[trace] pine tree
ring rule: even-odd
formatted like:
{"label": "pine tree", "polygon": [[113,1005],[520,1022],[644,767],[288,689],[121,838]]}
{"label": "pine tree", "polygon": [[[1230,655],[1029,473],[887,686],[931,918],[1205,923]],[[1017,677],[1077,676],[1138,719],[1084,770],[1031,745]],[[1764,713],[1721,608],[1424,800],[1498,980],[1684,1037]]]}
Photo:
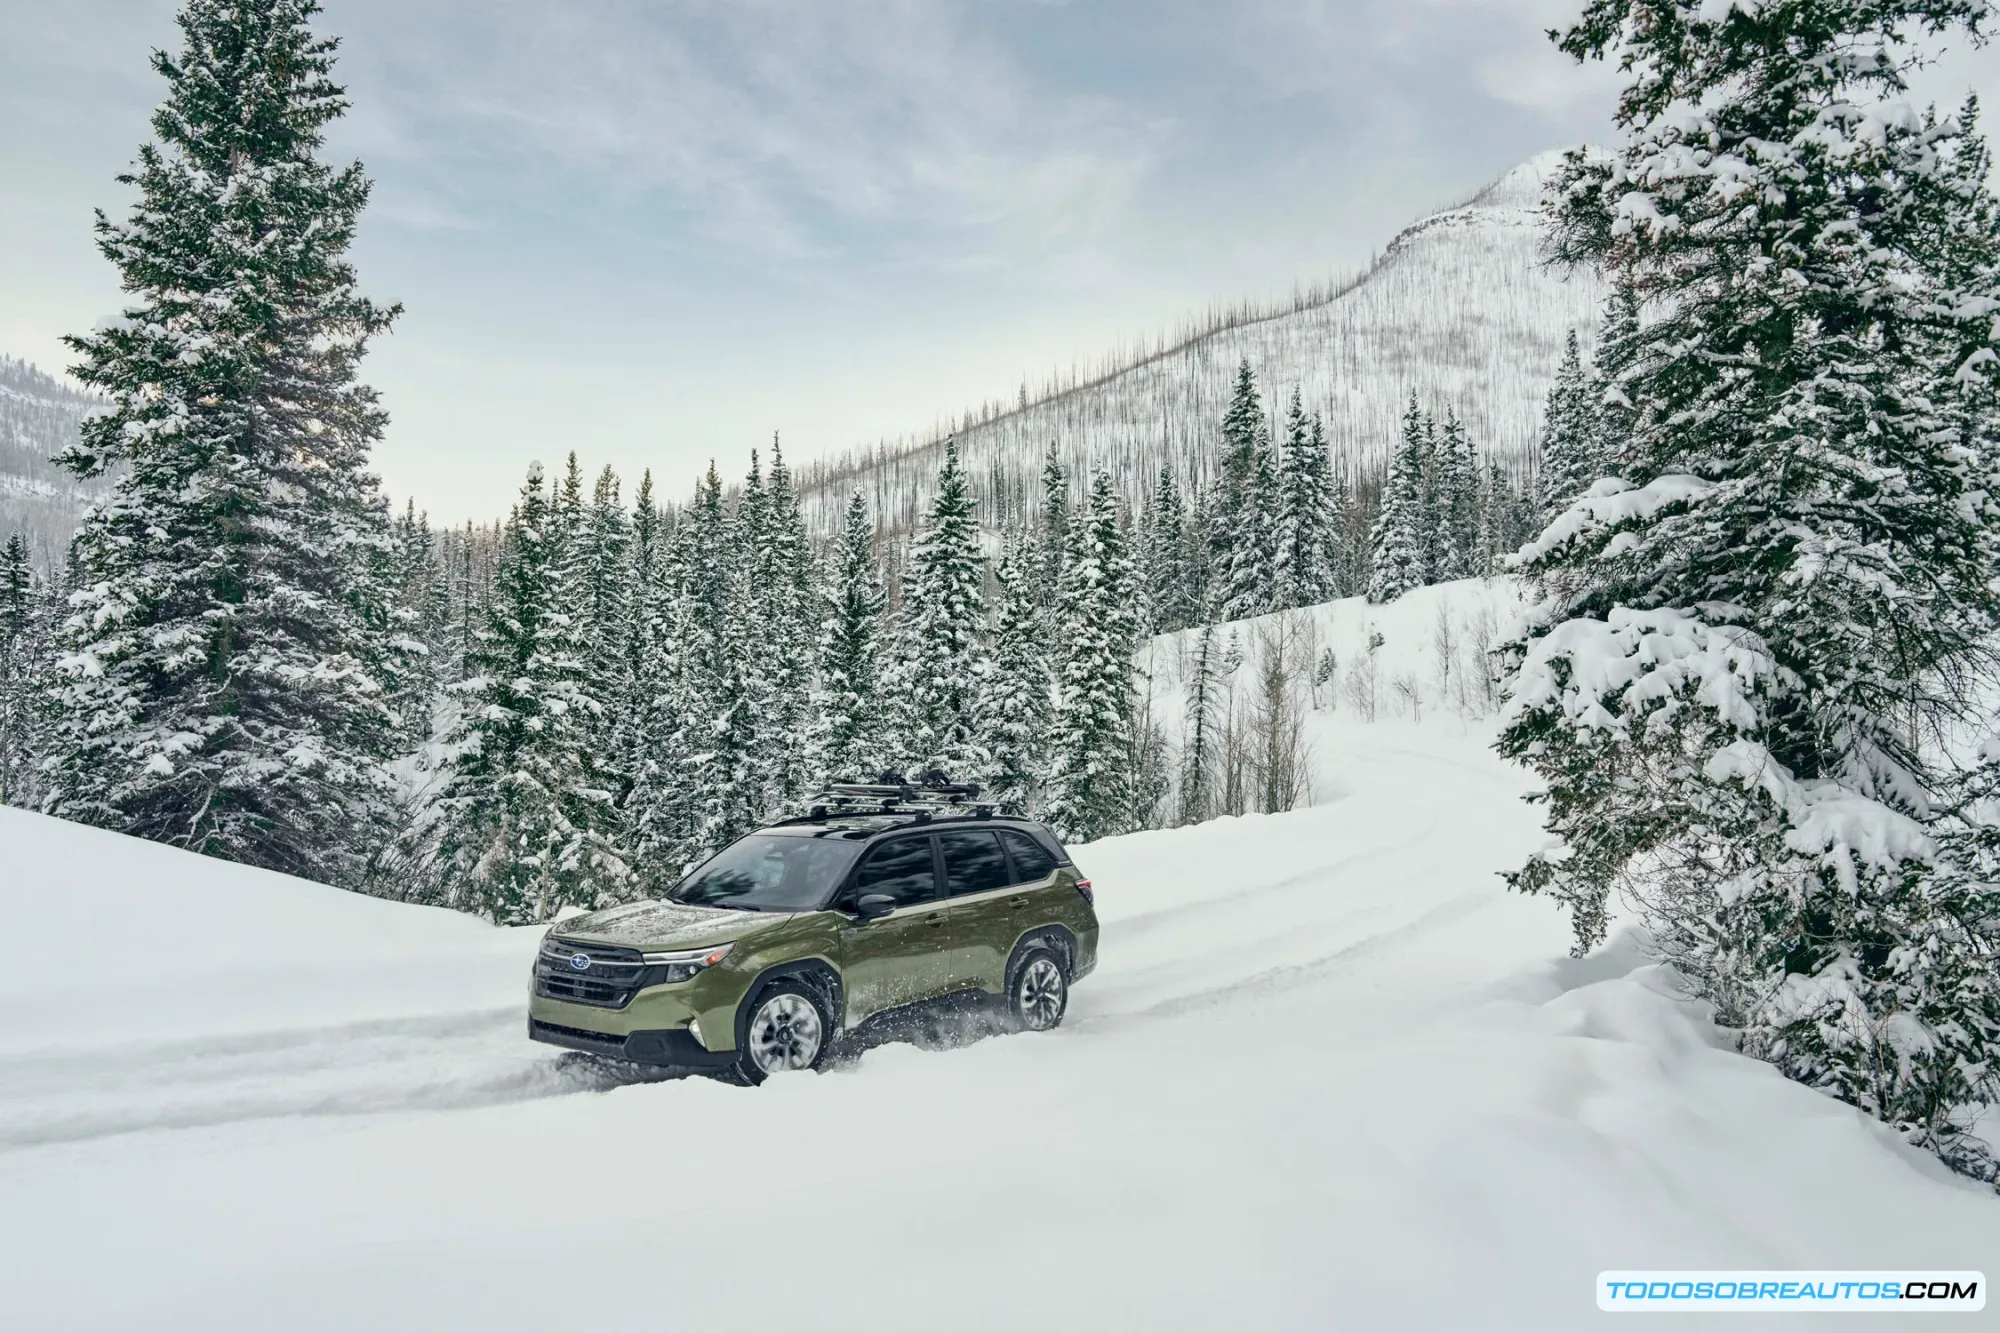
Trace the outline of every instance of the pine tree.
{"label": "pine tree", "polygon": [[1287,416],[1285,442],[1280,471],[1280,506],[1276,562],[1278,588],[1276,606],[1310,607],[1333,598],[1335,582],[1329,558],[1332,546],[1331,465],[1319,419],[1306,417],[1299,392],[1294,390]]}
{"label": "pine tree", "polygon": [[392,645],[401,651],[399,661],[407,666],[383,681],[386,697],[402,722],[405,734],[417,743],[430,740],[433,709],[442,681],[433,635],[431,599],[435,591],[436,543],[426,515],[418,512],[412,499],[393,526],[392,543],[384,555],[393,567],[382,572],[389,589],[382,603],[394,632]]}
{"label": "pine tree", "polygon": [[840,539],[829,556],[824,582],[824,626],[819,642],[819,678],[810,751],[815,778],[821,782],[871,781],[889,766],[890,756],[885,752],[880,697],[880,636],[884,602],[877,572],[874,528],[863,493],[858,489],[850,496]]}
{"label": "pine tree", "polygon": [[1430,472],[1430,445],[1423,417],[1413,396],[1405,416],[1402,446],[1392,459],[1383,494],[1382,510],[1370,535],[1371,559],[1367,598],[1376,603],[1392,601],[1427,581],[1427,542],[1424,536],[1426,475]]}
{"label": "pine tree", "polygon": [[1431,581],[1440,582],[1472,577],[1479,572],[1479,491],[1476,454],[1455,412],[1447,409],[1445,421],[1435,443],[1432,467],[1435,502],[1435,564]]}
{"label": "pine tree", "polygon": [[1036,594],[1041,605],[1051,608],[1055,603],[1061,586],[1070,537],[1070,481],[1053,442],[1046,452],[1042,474],[1042,507],[1037,546],[1040,556],[1039,572],[1036,582]]}
{"label": "pine tree", "polygon": [[1087,841],[1125,830],[1132,802],[1130,763],[1134,714],[1131,665],[1139,633],[1132,602],[1132,573],[1116,497],[1108,474],[1100,472],[1093,479],[1087,512],[1081,515],[1060,601],[1060,619],[1065,631],[1058,646],[1060,690],[1052,726],[1048,819],[1067,839]]}
{"label": "pine tree", "polygon": [[733,512],[726,507],[713,465],[684,532],[681,557],[685,564],[683,631],[689,641],[680,697],[687,716],[685,837],[691,859],[716,851],[762,822],[772,801],[761,720],[768,689],[753,567],[756,553],[768,537],[768,499],[755,453],[751,470]]}
{"label": "pine tree", "polygon": [[[1330,518],[1327,526],[1325,559],[1332,579],[1333,596],[1342,598],[1365,594],[1368,588],[1370,557],[1368,531],[1347,465],[1344,461],[1331,475],[1328,504]],[[1316,416],[1313,427],[1315,443],[1323,443],[1323,427]]]}
{"label": "pine tree", "polygon": [[1212,538],[1216,528],[1213,487],[1190,486],[1192,505],[1188,513],[1186,554],[1183,562],[1187,575],[1187,603],[1192,611],[1192,625],[1212,623],[1219,618],[1219,590]]}
{"label": "pine tree", "polygon": [[[683,533],[702,525],[692,522],[672,535],[663,531],[649,472],[643,477],[633,519],[634,618],[628,655],[631,692],[627,710],[629,732],[620,752],[627,787],[620,811],[638,892],[653,894],[674,881],[690,856],[693,814],[688,785],[694,707],[689,688],[694,632],[687,616],[692,604],[685,596],[688,568]],[[703,513],[708,490],[699,486],[691,514]]]}
{"label": "pine tree", "polygon": [[914,772],[941,770],[951,776],[984,771],[989,759],[980,744],[981,728],[976,707],[987,666],[982,593],[983,563],[973,502],[954,438],[947,440],[934,503],[925,530],[914,546],[904,591],[903,634],[906,672],[901,683],[909,730],[903,744],[906,763]]}
{"label": "pine tree", "polygon": [[632,539],[631,524],[623,503],[621,481],[608,464],[597,476],[571,561],[578,595],[575,613],[580,616],[586,668],[586,682],[592,696],[607,705],[600,719],[599,738],[609,756],[616,720],[614,704],[629,695],[627,648],[631,634],[633,579],[630,563]]}
{"label": "pine tree", "polygon": [[539,464],[531,467],[514,516],[494,603],[472,659],[476,674],[455,687],[465,700],[462,721],[448,741],[450,781],[436,806],[442,825],[437,856],[447,901],[508,925],[547,921],[563,906],[602,907],[620,896],[630,871],[616,844],[617,813],[596,738],[601,703],[588,694],[582,616],[574,613],[580,590],[564,572],[558,540],[563,513],[549,502]]}
{"label": "pine tree", "polygon": [[813,558],[804,520],[778,441],[774,435],[766,508],[764,542],[753,558],[752,573],[763,647],[762,660],[766,701],[759,721],[762,764],[768,776],[772,802],[779,805],[797,800],[807,783],[808,707],[819,622],[813,586]]}
{"label": "pine tree", "polygon": [[1171,464],[1162,466],[1148,517],[1146,570],[1150,586],[1148,600],[1154,633],[1172,632],[1193,626],[1199,617],[1199,607],[1190,570],[1189,530],[1187,518]]}
{"label": "pine tree", "polygon": [[1560,42],[1573,56],[1615,59],[1632,74],[1618,113],[1627,140],[1609,160],[1572,155],[1554,192],[1557,258],[1609,262],[1651,319],[1612,335],[1612,385],[1630,415],[1615,462],[1627,486],[1574,507],[1529,552],[1551,600],[1520,655],[1502,748],[1541,774],[1556,847],[1512,879],[1569,907],[1581,950],[1604,938],[1612,890],[1640,904],[1654,939],[1755,1055],[1882,1118],[1961,1168],[1991,1178],[1992,1158],[1966,1126],[1995,1095],[1992,990],[1965,984],[1995,956],[1991,872],[1939,823],[1958,782],[1923,739],[1966,723],[1990,684],[2000,553],[1990,294],[2000,243],[1984,148],[1969,119],[1912,114],[1905,105],[1913,29],[1977,28],[1987,7],[1971,0],[1783,0],[1690,11],[1672,0],[1595,0]]}
{"label": "pine tree", "polygon": [[1571,329],[1566,340],[1564,354],[1546,402],[1540,441],[1542,492],[1553,513],[1561,511],[1596,482],[1602,442],[1602,429],[1593,395],[1601,396],[1601,386],[1595,386],[1582,365],[1577,334]]}
{"label": "pine tree", "polygon": [[38,768],[46,738],[41,693],[47,648],[48,615],[45,593],[34,576],[25,539],[14,533],[0,552],[0,805],[30,807],[41,795]]}
{"label": "pine tree", "polygon": [[1015,812],[1030,813],[1038,810],[1046,772],[1046,745],[1051,703],[1051,670],[1046,648],[1045,619],[1036,604],[1027,563],[1031,547],[1017,541],[1004,553],[995,570],[999,602],[993,630],[993,658],[979,707],[988,761],[984,779],[991,797]]}
{"label": "pine tree", "polygon": [[399,311],[361,298],[346,253],[370,189],[358,163],[336,171],[318,159],[326,128],[347,105],[331,76],[335,43],[311,33],[312,0],[189,0],[180,13],[181,53],[152,58],[170,88],[128,183],[140,196],[126,224],[97,216],[99,247],[134,300],[116,324],[68,341],[82,359],[73,373],[110,400],[62,460],[82,478],[121,469],[112,499],[85,519],[74,544],[79,586],[66,627],[50,812],[216,855],[341,884],[360,885],[394,818],[393,793],[380,764],[394,749],[396,720],[375,672],[393,660],[375,569],[389,545],[387,514],[366,461],[386,417],[354,373],[367,344]]}
{"label": "pine tree", "polygon": [[1274,470],[1269,459],[1268,428],[1248,360],[1239,366],[1231,401],[1224,418],[1222,450],[1212,501],[1209,546],[1215,574],[1214,614],[1224,621],[1254,616],[1272,608],[1276,539]]}
{"label": "pine tree", "polygon": [[1221,664],[1212,626],[1203,626],[1195,645],[1186,688],[1186,704],[1178,785],[1178,822],[1184,825],[1202,822],[1217,813],[1215,787],[1223,719],[1217,715],[1222,707]]}

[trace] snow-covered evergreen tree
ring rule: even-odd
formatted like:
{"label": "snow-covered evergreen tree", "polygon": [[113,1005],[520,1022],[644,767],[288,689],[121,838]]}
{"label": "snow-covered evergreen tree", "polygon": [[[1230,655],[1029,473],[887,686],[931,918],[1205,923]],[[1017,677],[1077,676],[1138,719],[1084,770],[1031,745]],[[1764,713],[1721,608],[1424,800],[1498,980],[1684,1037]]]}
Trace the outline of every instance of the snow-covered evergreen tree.
{"label": "snow-covered evergreen tree", "polygon": [[1583,365],[1576,332],[1571,330],[1566,340],[1564,354],[1546,402],[1540,441],[1540,472],[1542,497],[1555,513],[1584,493],[1597,478],[1602,435],[1598,405],[1594,400],[1602,394]]}
{"label": "snow-covered evergreen tree", "polygon": [[991,797],[1015,812],[1030,813],[1038,811],[1046,769],[1047,732],[1051,706],[1051,671],[1047,648],[1047,620],[1035,603],[1034,588],[1027,565],[1033,547],[1016,540],[1004,552],[995,570],[999,599],[992,635],[992,665],[978,707],[988,759],[984,780]]}
{"label": "snow-covered evergreen tree", "polygon": [[1221,649],[1216,645],[1213,626],[1203,626],[1193,649],[1186,686],[1186,703],[1178,779],[1178,822],[1184,825],[1202,822],[1216,814],[1216,779],[1225,722]]}
{"label": "snow-covered evergreen tree", "polygon": [[1222,621],[1259,615],[1271,608],[1275,582],[1277,488],[1269,451],[1269,430],[1250,366],[1246,360],[1239,367],[1231,400],[1222,424],[1222,447],[1213,491],[1208,542],[1215,579],[1213,614]]}
{"label": "snow-covered evergreen tree", "polygon": [[1162,466],[1147,518],[1147,554],[1145,565],[1149,591],[1147,601],[1155,634],[1183,630],[1197,623],[1200,609],[1190,567],[1191,560],[1189,523],[1172,466]]}
{"label": "snow-covered evergreen tree", "polygon": [[46,735],[42,688],[49,645],[48,636],[50,613],[47,596],[32,568],[25,540],[17,532],[0,551],[0,805],[31,807],[39,798],[41,785],[38,770]]}
{"label": "snow-covered evergreen tree", "polygon": [[621,895],[630,871],[616,844],[617,813],[598,738],[601,703],[589,694],[582,615],[573,613],[580,589],[565,575],[558,540],[562,515],[549,499],[539,464],[531,467],[515,513],[494,603],[473,655],[476,674],[456,687],[463,700],[462,720],[449,739],[449,784],[437,802],[439,871],[447,901],[509,924],[546,921],[564,906],[601,907]]}
{"label": "snow-covered evergreen tree", "polygon": [[1551,598],[1521,653],[1501,747],[1545,778],[1549,826],[1560,842],[1512,878],[1570,908],[1580,950],[1604,938],[1612,890],[1641,905],[1653,937],[1754,1052],[1790,1074],[1877,1114],[1960,1167],[1991,1178],[1991,1157],[1965,1126],[1995,1091],[1991,988],[1966,984],[1993,960],[1990,868],[1957,860],[1940,818],[1957,784],[1925,738],[1964,724],[1991,683],[2000,536],[1994,422],[1996,221],[1984,149],[1967,116],[1941,118],[1906,106],[1913,33],[1977,26],[1989,13],[1982,0],[1782,0],[1691,9],[1677,0],[1594,0],[1560,42],[1574,56],[1614,59],[1632,76],[1618,110],[1626,141],[1612,156],[1571,155],[1554,195],[1558,258],[1609,262],[1649,316],[1623,343],[1613,382],[1631,416],[1616,462],[1623,488],[1602,487],[1564,511],[1525,555]]}
{"label": "snow-covered evergreen tree", "polygon": [[[652,498],[651,472],[643,477],[633,518],[633,621],[628,653],[630,688],[624,743],[618,748],[627,788],[622,807],[622,820],[637,892],[655,893],[676,879],[689,856],[693,813],[688,785],[694,709],[689,693],[689,666],[698,659],[685,591],[685,542],[680,532],[667,533]],[[702,514],[708,489],[699,487],[691,514]]]}
{"label": "snow-covered evergreen tree", "polygon": [[1059,606],[1062,633],[1057,644],[1059,693],[1052,726],[1047,819],[1068,839],[1086,841],[1124,830],[1132,803],[1133,658],[1139,631],[1133,604],[1132,571],[1117,498],[1108,475],[1100,472],[1093,479],[1086,513],[1080,514]]}
{"label": "snow-covered evergreen tree", "polygon": [[[1368,588],[1371,557],[1368,526],[1347,465],[1343,463],[1333,470],[1329,486],[1329,521],[1327,526],[1325,559],[1333,582],[1333,597],[1364,595]],[[1322,426],[1316,415],[1313,428],[1316,442],[1323,443]]]}
{"label": "snow-covered evergreen tree", "polygon": [[63,460],[81,477],[119,470],[114,496],[85,519],[73,547],[79,582],[65,627],[50,812],[284,872],[360,885],[396,814],[383,768],[397,731],[378,671],[394,659],[376,571],[390,541],[386,509],[366,462],[386,418],[355,372],[367,344],[398,312],[361,298],[346,254],[370,189],[358,163],[336,170],[318,158],[326,128],[347,105],[332,75],[335,42],[312,33],[313,0],[189,0],[180,13],[181,51],[152,60],[169,87],[129,182],[140,196],[127,222],[98,218],[99,249],[116,267],[131,301],[117,322],[69,342],[82,358],[74,374],[110,400]]}
{"label": "snow-covered evergreen tree", "polygon": [[1334,550],[1331,464],[1320,423],[1305,413],[1300,393],[1295,389],[1288,409],[1280,474],[1276,566],[1278,607],[1314,606],[1335,596],[1335,580],[1330,558]]}
{"label": "snow-covered evergreen tree", "polygon": [[1070,541],[1070,479],[1055,446],[1051,444],[1046,452],[1041,478],[1042,497],[1040,521],[1035,547],[1040,557],[1036,582],[1036,594],[1041,605],[1052,608],[1059,594]]}
{"label": "snow-covered evergreen tree", "polygon": [[1430,444],[1423,417],[1413,395],[1405,417],[1402,443],[1391,462],[1384,485],[1381,511],[1371,533],[1370,575],[1366,595],[1371,602],[1389,602],[1426,583],[1428,541],[1424,531],[1426,478],[1430,470]]}
{"label": "snow-covered evergreen tree", "polygon": [[441,609],[436,607],[438,559],[437,542],[426,515],[416,510],[413,499],[392,526],[392,541],[381,557],[393,567],[383,572],[388,594],[379,601],[392,623],[403,669],[388,673],[383,683],[388,701],[401,720],[406,738],[419,744],[430,739],[433,710],[444,681],[441,658],[444,634]]}
{"label": "snow-covered evergreen tree", "polygon": [[762,648],[761,661],[765,702],[759,719],[761,762],[767,774],[771,802],[779,806],[798,799],[808,781],[807,767],[810,695],[820,619],[815,601],[812,551],[790,474],[775,436],[765,503],[764,535],[760,546],[748,555]]}
{"label": "snow-covered evergreen tree", "polygon": [[982,728],[976,707],[988,666],[982,594],[983,568],[977,519],[954,439],[947,441],[935,499],[924,530],[914,546],[903,592],[901,649],[904,659],[897,705],[905,710],[907,731],[902,743],[904,762],[913,773],[940,770],[952,777],[985,771],[989,760],[981,743]]}
{"label": "snow-covered evergreen tree", "polygon": [[1455,412],[1449,409],[1433,446],[1432,485],[1434,529],[1432,583],[1473,577],[1479,570],[1479,484],[1475,451]]}
{"label": "snow-covered evergreen tree", "polygon": [[617,728],[618,704],[630,694],[628,646],[632,631],[633,571],[631,565],[632,525],[623,503],[621,480],[608,465],[598,474],[569,559],[578,599],[573,611],[580,619],[588,689],[604,706],[597,718],[598,736],[611,771],[620,772],[613,738]]}
{"label": "snow-covered evergreen tree", "polygon": [[890,765],[884,746],[879,657],[883,598],[877,571],[874,527],[864,495],[857,490],[849,499],[842,536],[829,555],[823,581],[825,606],[819,648],[819,679],[809,751],[815,780],[822,782],[872,781]]}

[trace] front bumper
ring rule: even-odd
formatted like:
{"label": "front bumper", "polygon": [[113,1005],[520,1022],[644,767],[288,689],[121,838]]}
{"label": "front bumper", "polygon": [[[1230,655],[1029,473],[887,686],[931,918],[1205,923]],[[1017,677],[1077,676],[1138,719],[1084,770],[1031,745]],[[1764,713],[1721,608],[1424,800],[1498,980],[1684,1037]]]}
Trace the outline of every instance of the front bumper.
{"label": "front bumper", "polygon": [[687,1029],[641,1030],[622,1035],[598,1032],[545,1021],[531,1016],[528,1022],[528,1035],[532,1040],[631,1062],[673,1068],[706,1069],[726,1067],[737,1059],[734,1052],[712,1052],[703,1047]]}

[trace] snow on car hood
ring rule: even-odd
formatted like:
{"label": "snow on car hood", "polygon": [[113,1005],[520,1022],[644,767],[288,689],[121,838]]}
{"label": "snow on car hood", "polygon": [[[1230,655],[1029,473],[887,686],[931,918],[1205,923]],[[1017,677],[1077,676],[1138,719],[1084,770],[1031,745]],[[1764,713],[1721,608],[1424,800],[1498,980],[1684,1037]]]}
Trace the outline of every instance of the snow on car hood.
{"label": "snow on car hood", "polygon": [[731,942],[747,932],[786,918],[789,914],[754,912],[645,900],[570,919],[559,924],[552,933],[561,938],[606,943],[656,950]]}

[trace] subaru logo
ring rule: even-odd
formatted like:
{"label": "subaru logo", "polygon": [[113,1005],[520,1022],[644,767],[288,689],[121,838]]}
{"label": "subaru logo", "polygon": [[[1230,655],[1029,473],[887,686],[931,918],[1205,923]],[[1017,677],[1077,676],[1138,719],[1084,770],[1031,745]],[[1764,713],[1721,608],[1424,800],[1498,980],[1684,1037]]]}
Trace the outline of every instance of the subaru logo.
{"label": "subaru logo", "polygon": [[591,960],[588,954],[582,953],[577,953],[570,958],[569,962],[572,969],[579,971],[587,971],[591,964]]}

